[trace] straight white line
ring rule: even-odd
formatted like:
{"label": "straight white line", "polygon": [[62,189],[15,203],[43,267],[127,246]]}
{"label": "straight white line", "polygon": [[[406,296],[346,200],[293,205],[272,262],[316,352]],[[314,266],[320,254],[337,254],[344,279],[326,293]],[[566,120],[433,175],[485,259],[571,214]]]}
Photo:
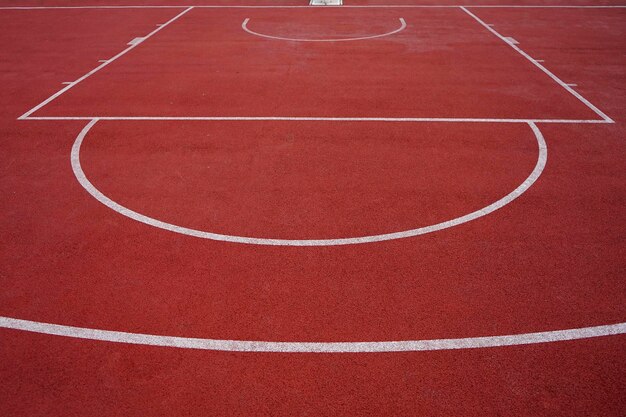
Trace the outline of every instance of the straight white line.
{"label": "straight white line", "polygon": [[[111,5],[107,6],[103,5],[101,6],[8,6],[0,7],[0,10],[51,10],[74,9],[159,9],[163,8],[168,9],[180,9],[189,7],[200,8],[220,8],[231,9],[235,8],[254,9],[297,9],[310,8],[309,6],[287,5],[181,5]],[[626,5],[485,5],[463,4],[458,4],[454,5],[343,5],[343,7],[350,8],[456,8],[460,7],[477,8],[529,8],[566,9],[617,9],[626,8]]]}
{"label": "straight white line", "polygon": [[572,329],[508,335],[446,339],[366,342],[278,342],[210,339],[144,334],[105,330],[46,323],[0,316],[0,328],[18,330],[42,334],[108,342],[203,350],[241,352],[308,353],[372,353],[430,351],[511,346],[577,340],[598,337],[620,335],[626,333],[626,323],[621,323]]}
{"label": "straight white line", "polygon": [[[626,5],[485,5],[463,4],[459,4],[455,5],[344,5],[343,8],[427,8],[457,8],[461,7],[474,8],[502,8],[539,9],[619,9],[626,8]],[[268,7],[288,7],[286,6],[265,6]],[[232,6],[223,6],[227,8]],[[293,6],[297,8],[302,6]],[[213,7],[211,6],[203,6],[206,7]]]}
{"label": "straight white line", "polygon": [[465,5],[462,7],[473,8],[537,8],[558,9],[562,8],[569,9],[601,9],[622,8],[626,8],[626,5]]}
{"label": "straight white line", "polygon": [[[25,119],[33,113],[49,103],[79,83],[83,81],[119,58],[141,44],[141,42],[133,44],[116,55],[95,68],[72,83],[48,98],[44,101],[22,115],[17,119]],[[150,38],[168,25],[172,23],[194,8],[193,7],[189,7],[164,24],[151,32],[143,38],[144,40]]]}
{"label": "straight white line", "polygon": [[[0,10],[50,10],[97,9],[181,9],[190,8],[233,9],[311,9],[308,5],[304,6],[298,5],[128,5],[106,6],[101,6],[8,6],[0,7]],[[457,6],[427,6],[430,7],[459,7]],[[371,7],[369,6],[352,6],[355,7]]]}
{"label": "straight white line", "polygon": [[546,74],[562,87],[584,104],[608,123],[614,123],[614,121],[590,102],[585,98],[569,86],[554,74],[530,56],[516,45],[511,42],[507,41],[507,38],[499,34],[498,32],[488,25],[477,16],[464,7],[460,7],[461,9],[475,20],[489,31],[523,56],[530,62]]}
{"label": "straight white line", "polygon": [[97,119],[101,120],[138,121],[254,121],[328,121],[351,122],[441,122],[460,123],[464,122],[473,123],[571,123],[598,124],[613,123],[602,119],[534,119],[480,118],[423,118],[405,117],[401,118],[387,117],[313,117],[265,116],[209,116],[205,117],[201,116],[187,117],[165,116],[53,116],[28,116],[19,120],[39,120],[43,121],[62,120],[90,120]]}

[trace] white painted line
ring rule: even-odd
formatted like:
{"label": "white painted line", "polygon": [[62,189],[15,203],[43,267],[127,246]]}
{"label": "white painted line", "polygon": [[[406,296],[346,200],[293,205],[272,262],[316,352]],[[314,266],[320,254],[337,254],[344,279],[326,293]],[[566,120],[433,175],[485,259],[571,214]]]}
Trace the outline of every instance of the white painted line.
{"label": "white painted line", "polygon": [[591,124],[599,124],[614,123],[601,119],[527,119],[483,118],[419,118],[405,117],[401,118],[385,117],[301,117],[279,116],[195,116],[189,117],[185,116],[30,116],[19,120],[81,120],[90,121],[94,119],[102,120],[153,121],[190,121],[194,120],[203,121],[316,121],[349,122],[405,122],[409,123],[420,122],[430,122],[453,123],[465,122],[472,123],[554,123]]}
{"label": "white painted line", "polygon": [[544,60],[540,59],[536,59],[533,61],[540,63],[546,62]]}
{"label": "white painted line", "polygon": [[519,44],[520,43],[513,38],[511,37],[504,37],[505,41],[510,44],[515,45]]}
{"label": "white painted line", "polygon": [[626,334],[626,323],[622,323],[573,329],[495,336],[489,336],[445,339],[365,342],[278,342],[211,339],[156,335],[116,331],[70,326],[25,320],[7,317],[0,317],[0,328],[18,330],[42,334],[108,342],[190,349],[239,352],[311,353],[365,353],[408,352],[486,348],[558,342]]}
{"label": "white painted line", "polygon": [[[116,60],[130,51],[140,44],[133,44],[116,55],[95,68],[75,81],[74,83],[69,85],[51,96],[19,117],[18,119],[23,120],[55,99],[79,83],[83,81]],[[172,23],[193,9],[193,7],[187,7],[185,10],[178,14],[160,27],[159,27],[144,37],[144,39],[150,38],[168,25]]]}
{"label": "white painted line", "polygon": [[72,82],[62,82],[62,84],[66,85],[70,85],[74,83]]}
{"label": "white painted line", "polygon": [[241,25],[244,30],[249,33],[253,35],[276,40],[292,41],[303,42],[329,42],[352,41],[366,40],[384,37],[392,35],[397,33],[405,29],[407,25],[403,18],[399,18],[400,23],[400,27],[392,31],[382,34],[361,37],[347,38],[321,39],[312,39],[292,38],[288,38],[270,35],[263,34],[254,31],[248,28],[248,24],[251,18],[246,18]]}
{"label": "white painted line", "polygon": [[[492,5],[488,4],[484,5],[465,4],[461,3],[453,5],[346,5],[342,7],[357,8],[457,8],[461,7],[474,8],[523,8],[580,9],[621,9],[626,8],[626,5]],[[188,7],[189,6],[173,5],[103,5],[99,6],[8,6],[0,7],[0,10],[52,10],[75,9],[179,9]],[[232,9],[296,9],[307,8],[310,6],[284,5],[194,5],[193,8]]]}
{"label": "white painted line", "polygon": [[8,6],[0,7],[0,10],[56,10],[89,9],[150,9],[169,8],[182,9],[189,6],[169,6],[163,5],[159,6],[137,5],[101,5],[99,6]]}
{"label": "white painted line", "polygon": [[560,8],[569,9],[599,9],[626,8],[626,5],[473,5],[458,5],[463,7],[472,8],[529,8],[534,9],[532,8],[562,9]]}
{"label": "white painted line", "polygon": [[579,84],[570,83],[566,84],[571,87],[577,87],[578,85]]}
{"label": "white painted line", "polygon": [[464,7],[460,7],[461,9],[493,34],[502,40],[532,63],[534,65],[546,74],[562,87],[593,111],[603,119],[608,122],[613,123],[613,120],[595,106],[581,95],[570,87],[554,74],[531,57],[516,45],[509,42],[505,38],[474,14]]}
{"label": "white painted line", "polygon": [[409,9],[413,8],[417,9],[424,8],[457,8],[461,7],[472,8],[482,8],[486,9],[493,8],[532,9],[622,9],[626,8],[626,5],[499,5],[487,4],[483,5],[469,4],[464,4],[451,5],[380,5],[344,5],[345,8],[378,8]]}
{"label": "white painted line", "polygon": [[359,244],[385,241],[413,237],[457,226],[472,221],[489,214],[503,207],[519,197],[535,183],[541,174],[547,162],[547,145],[538,127],[532,122],[527,123],[534,134],[538,148],[538,157],[535,167],[527,178],[515,189],[505,196],[493,203],[481,209],[453,219],[432,225],[404,231],[384,234],[356,237],[320,239],[290,239],[260,238],[220,234],[183,227],[146,216],[125,207],[112,200],[101,192],[87,179],[80,162],[80,152],[82,144],[88,132],[99,120],[94,118],[83,129],[77,137],[71,151],[71,165],[76,178],[86,191],[101,203],[122,215],[144,224],[172,232],[199,238],[235,243],[262,245],[287,246],[329,246]]}
{"label": "white painted line", "polygon": [[103,63],[105,63],[109,61],[107,60],[98,60],[98,62]]}
{"label": "white painted line", "polygon": [[133,39],[126,45],[136,45],[140,43],[146,39],[143,37],[137,37]]}

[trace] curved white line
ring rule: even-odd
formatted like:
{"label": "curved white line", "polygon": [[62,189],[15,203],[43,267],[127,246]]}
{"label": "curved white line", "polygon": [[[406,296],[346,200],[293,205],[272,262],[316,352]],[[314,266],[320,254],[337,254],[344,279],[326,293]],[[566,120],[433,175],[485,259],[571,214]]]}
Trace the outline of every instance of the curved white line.
{"label": "curved white line", "polygon": [[331,42],[350,41],[365,40],[384,37],[392,35],[404,30],[407,26],[406,22],[403,18],[399,18],[401,25],[399,28],[393,31],[382,34],[353,38],[322,39],[308,39],[288,38],[282,37],[263,34],[253,31],[247,27],[247,25],[251,18],[246,18],[243,22],[241,26],[243,30],[253,35],[271,39],[280,40],[290,41],[305,42]]}
{"label": "curved white line", "polygon": [[523,183],[510,193],[499,200],[481,209],[454,219],[432,225],[400,232],[351,238],[325,239],[288,239],[258,238],[219,234],[192,229],[168,223],[146,216],[120,205],[103,194],[87,179],[80,162],[80,152],[81,146],[88,132],[100,120],[96,118],[90,121],[83,129],[77,137],[71,151],[71,165],[76,178],[86,191],[103,204],[115,211],[136,221],[155,227],[181,234],[207,239],[237,243],[264,245],[289,246],[328,246],[370,243],[417,236],[438,231],[465,223],[482,217],[508,204],[517,198],[532,186],[540,176],[547,162],[547,146],[541,132],[533,122],[527,122],[536,137],[538,148],[538,160],[533,170]]}
{"label": "curved white line", "polygon": [[69,326],[31,321],[0,316],[0,328],[4,328],[58,336],[120,343],[218,351],[261,352],[302,353],[354,353],[428,351],[495,347],[543,343],[573,340],[623,334],[626,333],[626,322],[615,324],[572,329],[510,335],[444,339],[372,342],[278,342],[229,340],[194,338],[133,333]]}

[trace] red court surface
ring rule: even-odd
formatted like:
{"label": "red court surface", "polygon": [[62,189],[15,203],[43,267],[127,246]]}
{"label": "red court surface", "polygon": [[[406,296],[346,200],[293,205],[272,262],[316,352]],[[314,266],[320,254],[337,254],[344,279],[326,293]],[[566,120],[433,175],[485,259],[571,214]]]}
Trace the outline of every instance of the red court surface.
{"label": "red court surface", "polygon": [[519,2],[512,6],[494,1],[466,5],[441,1],[345,1],[342,7],[311,7],[306,1],[262,2],[111,2],[13,1],[0,7],[0,289],[0,415],[15,416],[275,416],[279,415],[378,416],[622,416],[626,414],[626,215],[625,133],[626,113],[626,9],[615,2]]}

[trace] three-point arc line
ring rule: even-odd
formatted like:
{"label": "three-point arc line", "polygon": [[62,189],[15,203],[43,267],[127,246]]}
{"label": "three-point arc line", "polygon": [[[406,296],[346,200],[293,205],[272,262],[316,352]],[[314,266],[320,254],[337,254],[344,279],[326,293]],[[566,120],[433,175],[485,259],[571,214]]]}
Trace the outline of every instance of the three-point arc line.
{"label": "three-point arc line", "polygon": [[130,344],[192,349],[239,352],[309,353],[364,353],[407,352],[487,348],[566,341],[624,334],[626,330],[626,323],[621,323],[581,328],[509,335],[442,339],[393,341],[367,342],[290,342],[229,340],[182,337],[123,332],[54,324],[4,317],[0,317],[0,328],[5,328],[43,334],[83,339]]}

